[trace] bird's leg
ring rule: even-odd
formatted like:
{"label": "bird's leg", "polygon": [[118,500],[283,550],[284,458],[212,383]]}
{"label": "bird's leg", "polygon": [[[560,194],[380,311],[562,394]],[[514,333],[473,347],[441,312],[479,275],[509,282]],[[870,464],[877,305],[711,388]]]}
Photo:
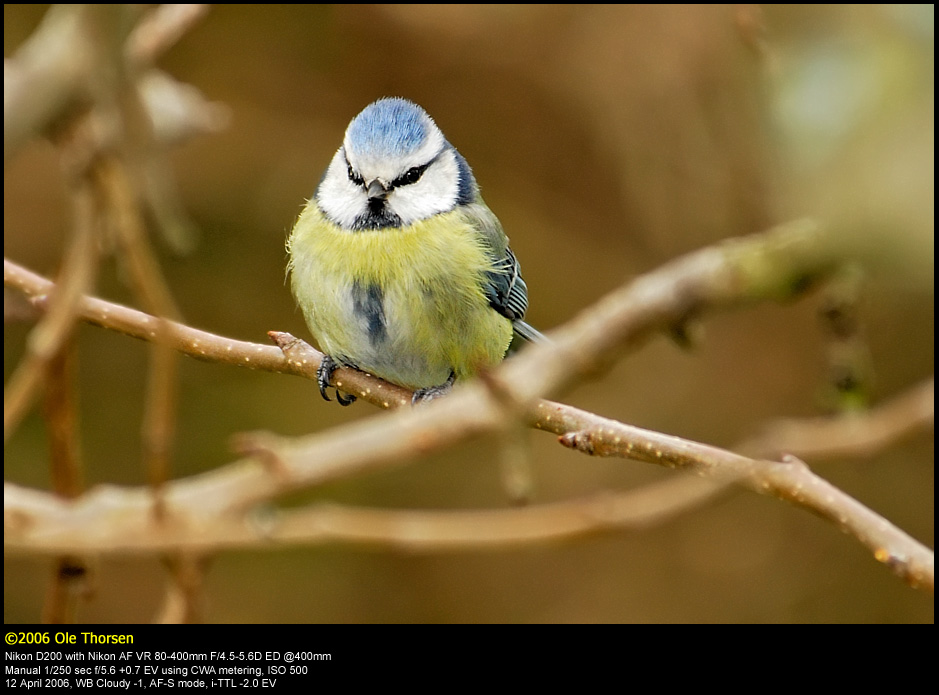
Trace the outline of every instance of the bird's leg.
{"label": "bird's leg", "polygon": [[452,370],[446,381],[439,385],[417,389],[412,396],[412,405],[424,402],[429,402],[437,398],[447,395],[452,389],[455,378],[455,374]]}

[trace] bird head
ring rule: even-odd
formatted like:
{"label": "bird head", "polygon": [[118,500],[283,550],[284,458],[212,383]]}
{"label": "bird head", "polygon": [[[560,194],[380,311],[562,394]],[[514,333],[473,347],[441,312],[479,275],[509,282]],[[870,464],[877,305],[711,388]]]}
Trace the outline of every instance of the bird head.
{"label": "bird head", "polygon": [[476,184],[468,164],[444,136],[433,120],[420,106],[401,98],[384,98],[369,105],[350,122],[342,144],[327,169],[316,193],[317,204],[327,217],[342,228],[356,231],[403,227],[471,202],[475,199]]}

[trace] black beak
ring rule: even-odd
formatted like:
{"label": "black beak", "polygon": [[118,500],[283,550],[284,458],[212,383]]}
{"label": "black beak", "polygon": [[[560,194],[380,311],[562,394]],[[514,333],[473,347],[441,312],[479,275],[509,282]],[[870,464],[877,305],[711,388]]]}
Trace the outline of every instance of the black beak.
{"label": "black beak", "polygon": [[390,191],[379,179],[374,179],[367,185],[367,196],[370,201],[377,201],[379,200],[384,201],[387,197]]}

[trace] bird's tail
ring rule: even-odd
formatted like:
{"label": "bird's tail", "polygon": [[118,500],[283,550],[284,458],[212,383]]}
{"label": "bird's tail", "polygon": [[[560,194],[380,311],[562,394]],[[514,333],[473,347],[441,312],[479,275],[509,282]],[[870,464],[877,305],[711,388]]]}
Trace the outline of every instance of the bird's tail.
{"label": "bird's tail", "polygon": [[513,323],[515,333],[526,341],[534,343],[551,343],[552,341],[540,332],[522,320],[515,320]]}

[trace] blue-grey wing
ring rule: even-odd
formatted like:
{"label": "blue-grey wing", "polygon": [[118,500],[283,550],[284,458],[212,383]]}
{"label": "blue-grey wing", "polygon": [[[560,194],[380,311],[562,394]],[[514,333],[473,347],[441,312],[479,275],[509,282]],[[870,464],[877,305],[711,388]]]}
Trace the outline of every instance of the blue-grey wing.
{"label": "blue-grey wing", "polygon": [[503,255],[497,259],[494,269],[487,273],[488,280],[485,290],[492,307],[501,314],[514,321],[523,319],[528,307],[528,292],[526,284],[521,276],[519,263],[510,248],[506,247]]}
{"label": "blue-grey wing", "polygon": [[499,313],[514,321],[523,318],[528,306],[528,294],[527,287],[521,276],[519,263],[508,245],[508,240],[498,219],[477,195],[476,202],[463,206],[463,211],[491,254],[492,260],[491,269],[486,272],[483,287],[491,306]]}

